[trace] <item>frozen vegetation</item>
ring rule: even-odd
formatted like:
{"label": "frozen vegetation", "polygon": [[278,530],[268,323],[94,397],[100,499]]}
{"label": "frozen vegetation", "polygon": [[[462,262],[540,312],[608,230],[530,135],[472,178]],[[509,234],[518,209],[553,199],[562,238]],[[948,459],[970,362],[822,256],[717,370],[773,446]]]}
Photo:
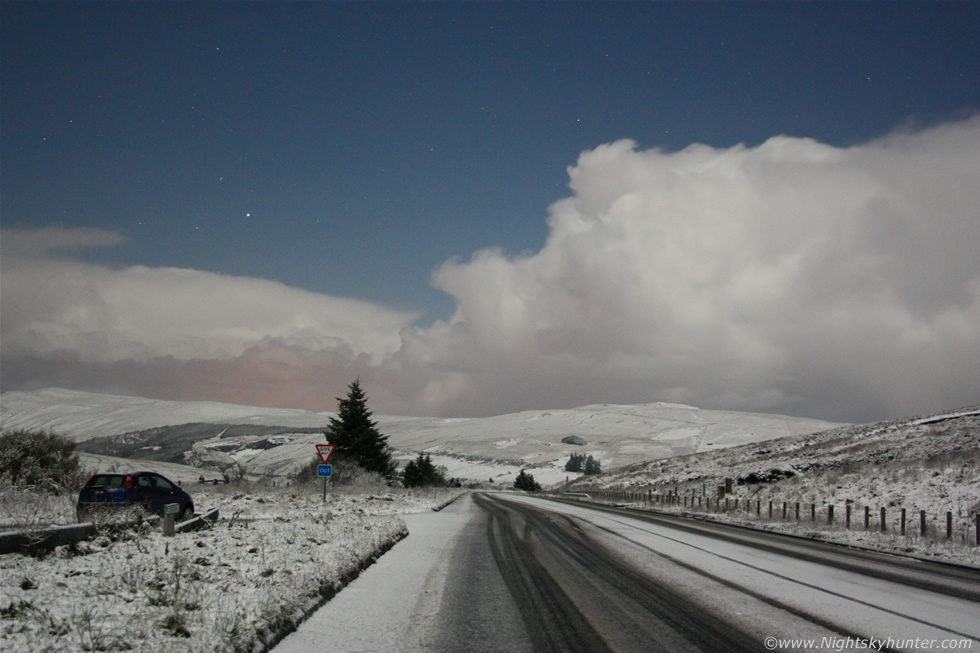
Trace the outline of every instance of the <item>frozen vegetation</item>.
{"label": "frozen vegetation", "polygon": [[[903,553],[980,564],[980,548],[976,544],[976,521],[980,505],[980,406],[928,416],[847,427],[700,454],[640,463],[597,477],[582,477],[562,488],[569,491],[627,492],[633,495],[676,495],[676,500],[647,507],[698,514],[705,517]],[[720,493],[731,509],[726,512],[718,510],[719,490],[729,479],[731,491]],[[925,536],[921,534],[920,511],[926,511],[927,525]],[[946,538],[946,514],[951,513],[952,537]],[[906,509],[906,533],[901,532],[901,509]],[[864,507],[869,507],[869,528],[864,526]],[[848,506],[852,509],[850,529],[845,522]],[[884,532],[880,520],[882,507],[886,516]],[[801,518],[796,520],[796,504],[801,503]],[[833,522],[828,519],[828,507],[834,506]],[[817,518],[811,519],[810,506],[814,504]],[[769,502],[773,502],[773,518],[769,518]],[[787,517],[783,519],[783,503],[787,503]]]}
{"label": "frozen vegetation", "polygon": [[[203,509],[219,508],[221,517],[210,529],[164,537],[159,528],[112,528],[106,523],[94,539],[60,547],[47,554],[32,556],[13,554],[0,556],[0,634],[5,652],[150,650],[227,652],[265,650],[352,579],[366,565],[408,533],[400,514],[430,510],[454,498],[449,491],[400,491],[380,487],[328,492],[326,504],[317,483],[287,489],[217,485],[187,486]],[[72,500],[48,501],[44,506],[30,505],[37,497],[13,495],[8,489],[3,498],[5,513],[16,506],[19,520],[32,512],[38,520],[71,521],[75,512]]]}

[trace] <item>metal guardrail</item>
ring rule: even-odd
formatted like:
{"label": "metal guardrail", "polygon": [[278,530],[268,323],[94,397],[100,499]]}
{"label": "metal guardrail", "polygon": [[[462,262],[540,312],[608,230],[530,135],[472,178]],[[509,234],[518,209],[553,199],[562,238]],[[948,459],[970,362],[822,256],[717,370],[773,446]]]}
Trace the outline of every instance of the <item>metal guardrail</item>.
{"label": "metal guardrail", "polygon": [[182,533],[196,531],[212,524],[218,520],[219,510],[216,508],[202,515],[196,516],[193,518],[175,525],[175,533],[179,534]]}
{"label": "metal guardrail", "polygon": [[[92,523],[74,524],[25,529],[0,533],[0,555],[15,553],[34,553],[53,550],[57,546],[73,544],[94,537],[99,531]],[[218,509],[214,509],[203,515],[200,515],[176,525],[176,532],[181,533],[199,530],[217,521],[219,513]]]}
{"label": "metal guardrail", "polygon": [[58,546],[69,544],[93,537],[98,531],[92,523],[82,523],[34,529],[29,529],[0,533],[0,555],[12,553],[32,553],[51,550]]}

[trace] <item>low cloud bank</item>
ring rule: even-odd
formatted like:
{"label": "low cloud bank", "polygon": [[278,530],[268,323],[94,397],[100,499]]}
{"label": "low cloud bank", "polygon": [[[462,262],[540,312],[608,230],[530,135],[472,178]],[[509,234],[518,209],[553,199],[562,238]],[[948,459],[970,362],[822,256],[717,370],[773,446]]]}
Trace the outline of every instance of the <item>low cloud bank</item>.
{"label": "low cloud bank", "polygon": [[344,378],[357,367],[374,367],[400,348],[399,330],[415,321],[416,316],[374,304],[301,290],[271,281],[183,269],[134,266],[116,269],[77,260],[82,249],[122,245],[120,234],[93,229],[50,228],[33,231],[4,230],[0,240],[2,265],[0,322],[3,390],[57,385],[86,390],[120,392],[175,399],[204,399],[310,408],[329,403],[345,386]]}
{"label": "low cloud bank", "polygon": [[784,413],[858,422],[980,402],[980,117],[915,132],[901,132],[861,146],[838,148],[801,138],[775,137],[756,147],[713,148],[697,144],[679,152],[640,150],[628,139],[585,151],[569,170],[571,195],[549,207],[549,240],[536,254],[512,258],[493,248],[441,265],[432,282],[457,300],[453,317],[426,327],[413,326],[414,316],[370,304],[310,293],[273,283],[185,270],[138,268],[113,270],[72,259],[77,247],[119,246],[119,235],[93,230],[3,232],[2,389],[48,384],[90,389],[117,386],[172,399],[178,391],[201,398],[332,410],[347,381],[359,374],[377,412],[392,414],[476,415],[603,402],[675,401],[706,407]]}

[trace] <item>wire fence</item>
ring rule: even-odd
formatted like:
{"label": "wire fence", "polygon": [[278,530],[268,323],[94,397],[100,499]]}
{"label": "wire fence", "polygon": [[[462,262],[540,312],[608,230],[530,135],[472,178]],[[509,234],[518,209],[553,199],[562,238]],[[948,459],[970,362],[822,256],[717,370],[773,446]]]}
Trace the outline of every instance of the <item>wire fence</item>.
{"label": "wire fence", "polygon": [[630,503],[673,512],[685,512],[699,514],[724,514],[752,521],[795,523],[814,530],[860,530],[937,542],[957,543],[972,547],[980,546],[980,511],[953,511],[935,512],[907,507],[860,505],[852,500],[816,501],[783,500],[733,496],[730,481],[710,493],[706,487],[684,491],[649,488],[641,490],[592,490],[587,492],[593,500],[616,503]]}

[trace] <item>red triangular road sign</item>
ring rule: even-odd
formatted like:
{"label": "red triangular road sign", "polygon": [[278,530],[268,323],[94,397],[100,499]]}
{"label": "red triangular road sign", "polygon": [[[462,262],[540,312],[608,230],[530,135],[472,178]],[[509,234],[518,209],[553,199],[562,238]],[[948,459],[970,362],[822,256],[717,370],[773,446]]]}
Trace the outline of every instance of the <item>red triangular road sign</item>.
{"label": "red triangular road sign", "polygon": [[331,444],[317,444],[316,446],[317,452],[324,464],[327,464],[337,445]]}
{"label": "red triangular road sign", "polygon": [[330,458],[333,454],[333,450],[337,448],[337,445],[333,444],[317,444],[316,447],[316,451],[320,456],[320,460],[322,460],[324,465],[330,462]]}

